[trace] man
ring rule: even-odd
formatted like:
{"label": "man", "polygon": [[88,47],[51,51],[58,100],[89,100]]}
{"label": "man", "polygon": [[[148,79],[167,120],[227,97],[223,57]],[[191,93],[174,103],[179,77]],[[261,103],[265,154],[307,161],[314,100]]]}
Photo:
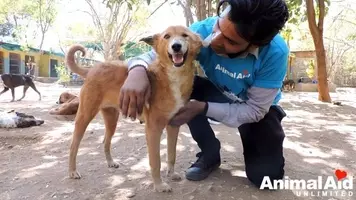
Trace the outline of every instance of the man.
{"label": "man", "polygon": [[[187,123],[194,139],[201,150],[197,155],[198,159],[186,172],[186,179],[198,181],[205,179],[211,172],[219,167],[221,163],[220,154],[220,144],[208,122],[209,117],[231,127],[238,128],[243,145],[243,152],[247,177],[254,184],[259,187],[264,177],[268,175],[271,181],[283,178],[284,170],[283,141],[285,137],[281,122],[286,113],[277,104],[281,97],[280,89],[286,73],[288,56],[289,52],[286,43],[278,33],[283,27],[289,17],[286,3],[282,0],[225,0],[220,2],[217,17],[211,17],[191,25],[190,29],[199,34],[204,39],[210,43],[210,47],[202,48],[197,59],[208,78],[196,77],[191,98],[195,100],[188,102],[173,118],[169,124],[178,126]],[[129,60],[129,75],[120,92],[122,102],[121,107],[123,115],[136,119],[136,112],[141,113],[144,100],[150,96],[150,86],[145,69],[155,56],[155,52],[150,52]],[[219,15],[221,8],[224,3],[229,4],[223,13]]]}

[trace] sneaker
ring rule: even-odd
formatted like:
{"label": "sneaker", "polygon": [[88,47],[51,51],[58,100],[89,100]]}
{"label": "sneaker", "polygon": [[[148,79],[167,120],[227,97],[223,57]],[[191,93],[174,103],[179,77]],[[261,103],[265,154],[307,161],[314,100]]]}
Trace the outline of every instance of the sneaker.
{"label": "sneaker", "polygon": [[208,162],[202,153],[202,152],[199,153],[195,156],[198,157],[197,161],[189,168],[187,170],[185,176],[186,174],[186,179],[193,181],[199,181],[203,180],[209,176],[211,174],[210,173],[219,168],[220,164],[221,164],[220,157],[214,162]]}
{"label": "sneaker", "polygon": [[217,125],[221,124],[221,123],[212,119],[208,118],[208,122],[211,124]]}

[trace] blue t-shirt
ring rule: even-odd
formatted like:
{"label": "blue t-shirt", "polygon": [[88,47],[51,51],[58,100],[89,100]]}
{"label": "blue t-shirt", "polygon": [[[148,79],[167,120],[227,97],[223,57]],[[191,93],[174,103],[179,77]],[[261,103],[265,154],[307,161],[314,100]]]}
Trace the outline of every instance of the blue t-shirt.
{"label": "blue t-shirt", "polygon": [[[206,48],[202,48],[197,58],[202,68],[209,80],[222,89],[237,96],[239,98],[245,101],[247,100],[247,89],[251,87],[251,86],[263,88],[278,88],[279,91],[275,98],[273,104],[277,104],[281,97],[281,93],[280,89],[287,70],[287,63],[289,51],[284,39],[278,34],[274,38],[268,45],[259,48],[258,58],[250,54],[244,58],[229,58],[220,56],[215,53],[210,46]],[[190,26],[191,31],[198,33],[204,39],[211,34],[218,17],[210,17],[204,20],[195,23]]]}

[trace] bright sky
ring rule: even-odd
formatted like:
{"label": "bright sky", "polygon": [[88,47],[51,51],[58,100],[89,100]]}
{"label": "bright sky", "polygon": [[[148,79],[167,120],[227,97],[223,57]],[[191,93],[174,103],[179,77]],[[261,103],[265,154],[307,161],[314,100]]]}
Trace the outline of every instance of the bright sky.
{"label": "bright sky", "polygon": [[[88,9],[87,3],[83,0],[65,0],[60,7],[58,16],[54,26],[56,28],[51,30],[47,33],[44,45],[44,49],[48,50],[51,48],[57,51],[60,51],[59,46],[59,38],[64,39],[69,25],[75,23],[92,24],[92,20],[90,16],[79,10],[84,10]],[[160,32],[170,25],[177,25],[175,24],[185,25],[185,20],[182,8],[176,5],[172,5],[169,3],[165,3],[154,15],[149,18],[147,28],[147,32],[152,33]],[[334,0],[329,10],[327,17],[330,21],[336,15],[340,12],[342,8],[338,7],[343,4],[347,4],[356,5],[355,0]],[[149,7],[152,11],[160,4],[158,3],[151,4]],[[299,27],[308,32],[309,30],[307,25],[305,27]],[[91,0],[94,2],[98,3],[102,2],[102,0]],[[37,37],[37,41],[38,45],[41,37]],[[324,22],[327,23],[328,19]]]}
{"label": "bright sky", "polygon": [[[66,38],[65,37],[66,31],[69,24],[78,23],[91,24],[92,20],[90,16],[84,12],[78,11],[88,8],[86,2],[83,0],[77,0],[73,1],[69,0],[69,2],[64,2],[60,7],[58,16],[54,26],[55,30],[51,29],[46,36],[44,44],[44,49],[48,49],[52,48],[59,51],[59,45],[58,47],[59,40],[59,36],[62,40]],[[184,16],[183,11],[180,6],[173,5],[166,3],[153,15],[149,18],[148,22],[147,31],[151,33],[159,32],[166,28],[167,26],[176,24],[185,25],[185,20]],[[157,3],[150,5],[150,9],[154,10],[158,5]],[[101,2],[101,0],[91,0],[94,2]],[[37,38],[38,41],[41,38]]]}

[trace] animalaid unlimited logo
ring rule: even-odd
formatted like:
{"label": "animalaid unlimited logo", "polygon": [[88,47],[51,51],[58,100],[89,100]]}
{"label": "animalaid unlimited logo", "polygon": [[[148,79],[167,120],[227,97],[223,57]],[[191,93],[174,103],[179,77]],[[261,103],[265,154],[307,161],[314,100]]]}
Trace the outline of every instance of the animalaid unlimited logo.
{"label": "animalaid unlimited logo", "polygon": [[346,171],[340,169],[336,169],[333,176],[327,176],[326,178],[322,176],[318,176],[317,179],[307,179],[309,180],[301,179],[291,179],[287,176],[281,180],[275,180],[271,181],[269,177],[265,176],[259,189],[284,190],[293,190],[296,196],[309,196],[332,197],[353,197],[353,177],[349,176]]}
{"label": "animalaid unlimited logo", "polygon": [[252,75],[247,71],[249,70],[244,70],[241,72],[240,73],[232,72],[229,71],[222,66],[221,67],[218,63],[215,68],[215,70],[221,71],[223,73],[231,77],[231,78],[238,79],[243,79],[248,78]]}

